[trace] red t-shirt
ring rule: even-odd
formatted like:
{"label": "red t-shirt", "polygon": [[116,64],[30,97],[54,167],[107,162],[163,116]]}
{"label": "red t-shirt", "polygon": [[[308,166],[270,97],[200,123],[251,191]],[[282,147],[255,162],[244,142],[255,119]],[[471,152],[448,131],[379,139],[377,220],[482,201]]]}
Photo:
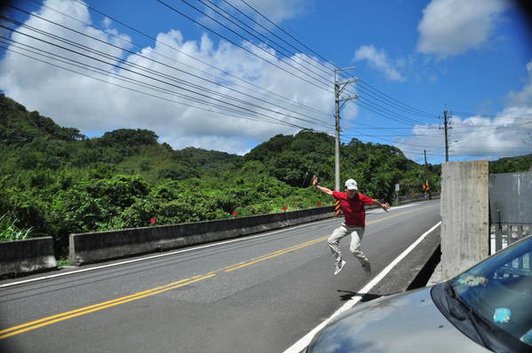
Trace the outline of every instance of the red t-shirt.
{"label": "red t-shirt", "polygon": [[345,224],[351,226],[356,226],[365,227],[365,209],[364,205],[371,205],[374,200],[367,196],[360,193],[357,193],[355,197],[349,200],[348,197],[347,192],[343,192],[333,191],[332,195],[335,199],[340,201],[341,208],[344,214]]}

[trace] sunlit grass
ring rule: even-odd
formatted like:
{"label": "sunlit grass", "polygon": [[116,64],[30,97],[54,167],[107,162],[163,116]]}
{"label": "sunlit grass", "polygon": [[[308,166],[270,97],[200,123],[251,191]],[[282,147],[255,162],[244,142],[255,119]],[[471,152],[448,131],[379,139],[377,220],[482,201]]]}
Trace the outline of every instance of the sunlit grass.
{"label": "sunlit grass", "polygon": [[7,214],[5,214],[0,217],[0,241],[5,241],[22,240],[30,238],[34,228],[22,229],[16,226],[17,218],[14,219]]}

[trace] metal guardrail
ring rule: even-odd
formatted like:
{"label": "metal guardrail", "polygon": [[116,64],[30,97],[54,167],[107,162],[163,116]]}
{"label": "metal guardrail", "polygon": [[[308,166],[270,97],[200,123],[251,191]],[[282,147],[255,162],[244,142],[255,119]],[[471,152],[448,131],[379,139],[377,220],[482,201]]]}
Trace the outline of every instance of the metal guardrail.
{"label": "metal guardrail", "polygon": [[433,199],[439,199],[440,197],[440,193],[423,194],[421,193],[419,194],[403,195],[398,197],[397,201],[401,204],[417,201]]}
{"label": "metal guardrail", "polygon": [[530,235],[532,230],[532,224],[519,224],[499,223],[495,223],[490,225],[490,253],[492,254],[504,248],[513,243]]}

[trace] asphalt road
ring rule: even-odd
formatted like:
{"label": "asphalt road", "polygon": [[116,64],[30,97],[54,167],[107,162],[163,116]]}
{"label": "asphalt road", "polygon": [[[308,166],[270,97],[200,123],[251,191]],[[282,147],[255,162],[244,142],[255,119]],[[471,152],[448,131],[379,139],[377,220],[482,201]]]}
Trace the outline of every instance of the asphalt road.
{"label": "asphalt road", "polygon": [[[341,249],[348,263],[339,276],[334,276],[334,259],[326,243],[327,236],[342,220],[331,219],[254,236],[115,262],[48,273],[38,276],[0,282],[0,353],[34,352],[45,353],[77,352],[150,353],[168,352],[267,353],[284,351],[331,315],[372,278],[365,275],[348,250],[349,239],[342,240]],[[366,233],[361,246],[373,264],[374,277],[425,232],[440,221],[438,200],[395,207],[388,213],[378,210],[368,212]]]}

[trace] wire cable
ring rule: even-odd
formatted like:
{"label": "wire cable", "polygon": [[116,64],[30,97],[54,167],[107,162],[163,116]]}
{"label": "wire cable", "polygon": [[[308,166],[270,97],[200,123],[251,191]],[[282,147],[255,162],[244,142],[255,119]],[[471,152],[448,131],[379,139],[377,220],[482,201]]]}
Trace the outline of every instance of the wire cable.
{"label": "wire cable", "polygon": [[[132,31],[152,41],[180,54],[213,70],[222,74],[223,77],[229,77],[240,83],[251,87],[254,91],[258,90],[270,95],[274,96],[278,99],[289,102],[302,108],[322,114],[329,114],[313,107],[295,101],[289,100],[284,96],[255,84],[252,82],[242,79],[207,62],[189,54],[150,35],[125,23],[117,18],[101,11],[79,0],[73,0],[85,6],[90,10],[102,16],[106,17]],[[47,8],[60,14],[66,16],[87,26],[92,27],[91,25],[62,12],[43,4],[42,6]],[[199,69],[190,65],[180,62],[180,64],[195,71],[211,76],[212,74],[206,71],[199,70]],[[177,59],[156,53],[157,55],[173,61]],[[139,48],[142,47],[130,41],[127,42]],[[35,0],[28,0],[38,4],[40,3]],[[107,34],[119,38],[121,38],[110,33]]]}
{"label": "wire cable", "polygon": [[[158,2],[167,7],[171,10],[177,13],[212,33],[232,44],[238,47],[248,53],[268,63],[286,73],[310,84],[318,88],[322,89],[326,91],[330,91],[332,87],[329,87],[321,81],[322,85],[320,85],[305,78],[265,58],[252,51],[244,46],[239,44],[225,36],[211,29],[205,25],[189,16],[183,12],[168,4],[161,0],[155,0]],[[267,51],[263,47],[257,46],[261,51],[265,52],[268,56],[272,56],[273,58],[278,59],[274,55]],[[180,0],[184,2],[186,1]]]}
{"label": "wire cable", "polygon": [[[203,95],[206,91],[212,94],[209,98],[222,104],[231,104],[226,101],[228,100],[239,103],[243,103],[275,114],[281,114],[282,116],[304,121],[305,119],[270,109],[230,96],[224,95],[210,89],[187,82],[143,67],[139,65],[129,63],[121,59],[91,48],[57,36],[27,25],[22,25],[21,27],[30,29],[44,35],[76,48],[81,49],[94,54],[100,55],[101,57],[122,63],[121,69],[125,70],[131,73],[180,89],[199,95]],[[86,55],[82,52],[61,46],[56,44],[24,33],[14,29],[13,32],[21,34],[71,52],[111,66],[116,64],[115,63],[99,59],[93,56]],[[155,76],[150,76],[142,72],[132,69],[139,69]],[[325,124],[314,121],[312,123],[318,125],[324,125]],[[18,22],[11,19],[3,18],[15,23]],[[173,84],[169,81],[180,83],[180,85]],[[181,85],[188,86],[192,88],[186,88]],[[215,98],[212,96],[218,96],[222,98]]]}
{"label": "wire cable", "polygon": [[[316,124],[327,128],[331,128],[331,125],[324,125],[324,122],[320,119],[295,111],[284,106],[280,106],[264,99],[222,84],[216,81],[207,79],[198,75],[186,71],[146,56],[108,42],[87,34],[49,20],[21,9],[13,6],[13,7],[22,12],[42,20],[73,32],[117,49],[124,51],[132,55],[148,60],[157,64],[176,71],[182,74],[191,76],[195,78],[217,86],[222,87],[228,90],[259,101],[272,106],[283,109],[293,114],[302,116],[312,121]],[[24,25],[17,21],[11,20],[13,22],[19,25]],[[214,94],[219,94],[218,92],[210,91]],[[186,83],[184,80],[182,83]]]}

